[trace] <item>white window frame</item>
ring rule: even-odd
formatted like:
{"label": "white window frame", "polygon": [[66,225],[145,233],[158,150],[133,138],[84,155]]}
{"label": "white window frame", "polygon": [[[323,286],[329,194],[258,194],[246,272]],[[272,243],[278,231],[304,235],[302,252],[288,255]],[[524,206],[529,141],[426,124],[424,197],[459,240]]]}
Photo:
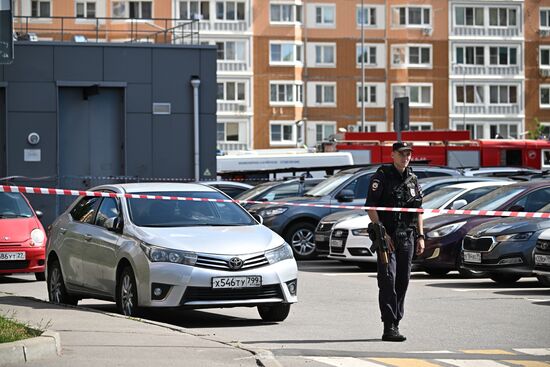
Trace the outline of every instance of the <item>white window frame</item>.
{"label": "white window frame", "polygon": [[[391,46],[391,62],[392,68],[421,68],[432,69],[433,49],[431,44],[395,44]],[[411,48],[419,48],[419,58],[422,59],[422,49],[428,49],[429,61],[428,63],[421,63],[423,62],[415,63],[411,63]],[[405,59],[404,63],[396,63],[395,54],[399,49],[404,50],[403,55]]]}
{"label": "white window frame", "polygon": [[[223,48],[224,58],[222,59],[217,59],[217,62],[226,62],[231,63],[236,62],[240,62],[247,63],[247,46],[246,41],[240,40],[222,40],[214,44],[223,44]],[[235,59],[227,59],[227,44],[230,43],[234,44],[234,49]],[[238,51],[241,51],[240,47],[242,47],[242,53],[243,59],[242,60],[236,57],[241,53]],[[217,55],[220,53],[218,48]]]}
{"label": "white window frame", "polygon": [[[378,84],[372,83],[365,83],[364,87],[369,92],[365,95],[369,98],[367,98],[364,103],[365,107],[378,107],[380,104],[379,97],[380,99]],[[361,108],[362,102],[361,104],[361,99],[362,95],[361,90],[362,83],[356,83],[356,97],[357,107]],[[374,90],[375,99],[374,102],[371,98]]]}
{"label": "white window frame", "polygon": [[[542,109],[550,109],[550,84],[540,84],[539,87],[539,107]],[[549,101],[548,104],[543,104],[542,99],[542,91],[543,89],[547,89],[548,91],[548,97]]]}
{"label": "white window frame", "polygon": [[[393,107],[393,100],[397,97],[405,97],[405,96],[409,97],[409,106],[416,108],[433,108],[433,83],[393,83],[391,87],[392,109]],[[411,100],[411,88],[419,88],[418,94],[421,99],[422,95],[422,88],[426,88],[424,87],[429,87],[430,99],[429,103],[423,102],[416,102]],[[405,87],[405,94],[397,96],[396,93],[396,88],[402,88]]]}
{"label": "white window frame", "polygon": [[[494,28],[516,28],[520,27],[521,21],[520,10],[518,7],[504,6],[488,6],[487,9],[487,27]],[[506,10],[507,25],[491,25],[491,9],[497,9],[499,14],[501,10]],[[510,10],[514,10],[516,18],[515,20],[515,24],[513,25],[510,24]],[[500,21],[500,13],[498,16]]]}
{"label": "white window frame", "polygon": [[[485,97],[485,85],[481,84],[469,83],[465,84],[466,83],[454,84],[454,99],[455,105],[459,105],[462,106],[466,105],[470,106],[477,105],[485,105],[486,98]],[[468,102],[466,99],[467,94],[466,92],[468,87],[474,88],[474,102]],[[459,93],[458,89],[463,88],[462,94],[463,92],[463,100],[461,103],[458,99]],[[479,102],[478,97],[482,97]],[[481,94],[476,92],[481,91]]]}
{"label": "white window frame", "polygon": [[[336,43],[316,43],[313,45],[314,53],[314,66],[319,67],[335,67],[336,65],[336,58],[337,54],[336,47]],[[324,61],[324,57],[325,53],[324,52],[325,48],[332,48],[333,58],[333,62],[326,62]],[[317,56],[317,49],[319,48],[321,49],[320,53],[323,60],[319,61],[318,63]]]}
{"label": "white window frame", "polygon": [[545,135],[545,136],[547,140],[550,136],[550,122],[540,122],[541,127],[545,128],[544,129],[544,130],[548,130],[549,131],[547,135]]}
{"label": "white window frame", "polygon": [[[123,19],[126,18],[130,18],[130,3],[139,3],[139,15],[131,19],[151,19],[149,18],[143,18],[143,8],[142,10],[143,3],[151,3],[151,18],[154,18],[154,8],[152,0],[118,0],[111,2],[111,16],[114,18],[119,18]],[[122,6],[122,10],[123,14],[121,15],[119,14],[115,15],[115,9],[114,11],[116,5]]]}
{"label": "white window frame", "polygon": [[[294,80],[285,80],[283,81],[270,81],[268,93],[270,106],[303,106],[303,82]],[[285,97],[285,101],[272,101],[271,94],[272,86],[276,86],[274,85],[279,86],[283,85],[287,86],[291,86],[292,94],[292,100],[287,101]],[[286,92],[285,95],[286,98]]]}
{"label": "white window frame", "polygon": [[[432,19],[433,17],[433,13],[432,6],[428,5],[406,5],[404,6],[398,5],[394,6],[391,6],[391,20],[392,28],[431,28],[433,23]],[[421,8],[421,19],[420,24],[410,24],[410,10],[414,8]],[[405,9],[405,23],[401,25],[400,14],[400,9]],[[429,18],[426,23],[424,10],[429,9]]]}
{"label": "white window frame", "polygon": [[[52,1],[50,0],[31,0],[30,2],[30,6],[31,16],[36,17],[51,17],[53,16],[52,7]],[[40,5],[43,3],[47,3],[49,8],[48,12],[50,13],[46,15],[41,15]],[[33,14],[32,11],[33,3],[37,3],[37,9],[36,14]]]}
{"label": "white window frame", "polygon": [[[302,5],[292,2],[276,2],[270,1],[269,14],[270,24],[275,25],[298,25],[302,24],[303,15],[302,10]],[[277,6],[281,8],[281,15],[282,13],[282,8],[287,6],[291,8],[291,20],[287,21],[283,20],[273,20],[272,6]]]}
{"label": "white window frame", "polygon": [[[303,65],[303,42],[284,41],[280,41],[269,41],[269,65],[274,66],[299,66]],[[281,59],[283,56],[283,48],[286,47],[291,46],[293,50],[293,60],[289,61],[277,60],[273,60],[273,46],[281,46]]]}
{"label": "white window frame", "polygon": [[[521,125],[519,122],[508,121],[504,121],[498,122],[492,121],[488,123],[487,124],[487,128],[489,132],[489,137],[490,139],[494,139],[496,138],[496,134],[498,134],[504,138],[510,138],[515,139],[519,138],[520,129]],[[511,126],[515,126],[516,134],[516,136],[513,136],[510,132],[510,128]],[[491,133],[491,128],[495,126],[497,130],[500,130],[493,135]],[[506,131],[507,132],[503,135],[499,134],[502,127],[505,127]]]}
{"label": "white window frame", "polygon": [[[470,6],[458,5],[453,7],[453,25],[456,27],[475,27],[482,28],[484,27],[486,22],[485,18],[486,12],[486,8],[481,6]],[[458,24],[457,21],[458,9],[460,8],[464,9],[464,18],[465,24]],[[472,25],[466,24],[466,9],[473,9],[472,20],[473,20]],[[483,24],[479,25],[480,24],[476,24],[476,9],[480,9],[482,10],[482,14]]]}
{"label": "white window frame", "polygon": [[[454,53],[453,58],[455,65],[474,66],[486,66],[487,62],[486,48],[482,45],[466,45],[460,44],[462,45],[455,45],[453,49]],[[472,47],[474,55],[474,63],[467,63],[467,49]],[[477,63],[478,55],[476,51],[480,48],[482,49],[483,63],[479,64]],[[463,62],[459,63],[458,60],[458,49],[463,49]]]}
{"label": "white window frame", "polygon": [[[75,1],[75,16],[78,20],[91,19],[95,19],[97,16],[97,2],[94,0],[77,0],[79,1]],[[93,4],[94,6],[94,13],[92,17],[88,16],[88,4]],[[78,5],[82,5],[83,7],[83,16],[81,17],[78,16]]]}
{"label": "white window frame", "polygon": [[[242,0],[214,0],[213,3],[214,9],[214,13],[213,20],[220,22],[241,22],[246,21],[246,16],[247,10],[246,1]],[[228,14],[227,7],[228,2],[233,4],[234,19],[227,19]],[[218,19],[218,4],[223,2],[223,17]],[[241,4],[243,6],[242,19],[238,17],[239,12],[238,11],[238,4]]]}
{"label": "white window frame", "polygon": [[[520,101],[520,86],[516,84],[492,84],[487,86],[488,94],[489,98],[487,100],[487,105],[503,105],[508,106],[519,105]],[[498,87],[498,102],[491,102],[491,87]],[[500,91],[503,87],[507,89],[507,96],[508,102],[501,102],[500,97]],[[513,86],[516,90],[516,102],[510,102],[510,90]]]}
{"label": "white window frame", "polygon": [[[539,29],[544,30],[550,30],[550,8],[545,8],[541,7],[539,10]],[[546,25],[543,25],[543,12],[547,13],[546,14]]]}
{"label": "white window frame", "polygon": [[[363,21],[363,27],[371,27],[373,28],[377,26],[378,22],[377,23],[378,17],[378,11],[376,7],[372,6],[364,5],[362,10],[360,5],[356,5],[356,24],[359,29]],[[374,12],[374,22],[373,19],[373,10]],[[366,17],[366,23],[364,21]],[[365,18],[365,13],[367,14]]]}
{"label": "white window frame", "polygon": [[[311,97],[308,101],[308,105],[312,107],[337,107],[337,82],[309,82],[308,85],[308,90],[311,90]],[[334,101],[330,102],[326,102],[324,99],[326,91],[325,89],[330,87],[334,88],[333,89]],[[318,103],[318,94],[319,86],[321,89],[321,97],[322,101]]]}
{"label": "white window frame", "polygon": [[[316,121],[314,122],[315,134],[315,143],[319,143],[323,141],[328,141],[328,138],[332,135],[337,133],[337,123],[334,121]],[[331,127],[333,128],[333,132],[332,134],[328,134],[325,130],[326,127]],[[318,136],[318,128],[322,128],[321,133],[321,138],[319,141]]]}
{"label": "white window frame", "polygon": [[[550,67],[550,45],[540,45],[539,48],[539,68],[542,69],[549,69]],[[548,53],[548,64],[543,64],[542,61],[542,53],[543,51]]]}
{"label": "white window frame", "polygon": [[410,122],[409,126],[411,131],[428,131],[433,130],[433,123],[431,122]]}
{"label": "white window frame", "polygon": [[[240,80],[218,80],[217,84],[223,84],[223,99],[217,99],[218,102],[245,102],[247,99],[247,82]],[[233,89],[234,87],[235,99],[228,99],[228,91],[231,87],[230,83],[234,84]],[[242,99],[239,98],[239,86],[242,85],[243,93],[244,94]]]}
{"label": "white window frame", "polygon": [[[364,126],[365,128],[365,132],[386,132],[387,130],[387,124],[384,122],[379,122],[365,121]],[[348,131],[361,132],[362,128],[362,123],[361,121],[357,121],[355,125],[348,125],[348,128],[347,126]]]}
{"label": "white window frame", "polygon": [[[367,67],[376,67],[378,64],[378,60],[379,54],[378,56],[377,48],[375,44],[365,44],[364,47],[366,55],[365,61],[364,62],[364,66]],[[357,43],[356,46],[356,54],[355,52],[356,65],[359,69],[361,67],[361,63],[360,59],[361,55],[361,43]],[[374,49],[374,64],[372,61],[372,52]]]}
{"label": "white window frame", "polygon": [[[290,145],[295,146],[297,143],[297,138],[298,136],[297,131],[297,127],[295,121],[275,120],[270,120],[269,123],[269,138],[270,146],[288,146]],[[275,125],[281,126],[281,140],[273,140],[272,128]],[[292,136],[290,140],[284,140],[284,127],[290,127]]]}
{"label": "white window frame", "polygon": [[[336,26],[336,5],[334,4],[325,3],[321,4],[314,4],[314,15],[313,13],[315,27],[322,27],[335,28]],[[329,9],[332,11],[333,15],[333,21],[331,22],[326,22],[325,19],[325,11]],[[318,22],[317,16],[317,12],[319,8],[321,11],[321,22]]]}
{"label": "white window frame", "polygon": [[[211,15],[210,6],[210,2],[206,0],[177,0],[177,18],[184,20],[193,19],[197,17],[201,20],[210,20]],[[202,4],[206,4],[208,9],[208,16],[204,17],[202,10]],[[183,4],[186,7],[186,11],[188,15],[188,18],[182,17],[182,8]],[[192,3],[197,5],[197,12],[193,13],[191,7]]]}
{"label": "white window frame", "polygon": [[[488,55],[489,53],[488,60],[488,65],[491,66],[515,66],[519,65],[520,59],[519,61],[520,55],[519,56],[520,48],[517,46],[504,46],[498,45],[500,46],[488,46],[487,49]],[[505,64],[500,64],[500,48],[506,48],[507,50],[507,63]],[[494,64],[491,59],[491,49],[496,47],[497,51],[497,58],[498,63]],[[516,56],[516,63],[514,64],[511,63],[511,54],[510,50],[515,48]]]}
{"label": "white window frame", "polygon": [[[245,141],[244,137],[245,133],[246,126],[243,126],[244,122],[239,121],[223,120],[217,120],[216,138],[218,143],[244,143]],[[228,124],[234,125],[232,124],[237,124],[237,140],[228,140],[227,137]],[[224,125],[224,136],[223,140],[218,139],[218,129],[220,125]]]}

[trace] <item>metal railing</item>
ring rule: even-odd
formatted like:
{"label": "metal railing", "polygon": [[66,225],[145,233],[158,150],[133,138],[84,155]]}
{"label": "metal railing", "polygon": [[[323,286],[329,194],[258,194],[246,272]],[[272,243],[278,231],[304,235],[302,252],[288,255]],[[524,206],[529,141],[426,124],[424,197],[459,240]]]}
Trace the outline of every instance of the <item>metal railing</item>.
{"label": "metal railing", "polygon": [[14,31],[18,40],[38,41],[45,40],[68,42],[146,42],[180,44],[200,44],[199,20],[184,20],[172,18],[147,18],[149,19],[104,17],[90,18],[59,16],[46,17],[14,16]]}

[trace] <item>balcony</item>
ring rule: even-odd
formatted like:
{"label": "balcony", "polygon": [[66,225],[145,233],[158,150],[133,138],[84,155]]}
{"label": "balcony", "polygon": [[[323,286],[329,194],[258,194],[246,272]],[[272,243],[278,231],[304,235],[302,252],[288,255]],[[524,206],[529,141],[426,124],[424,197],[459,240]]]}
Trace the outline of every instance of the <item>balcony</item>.
{"label": "balcony", "polygon": [[229,22],[225,21],[226,22],[218,21],[199,21],[199,31],[216,32],[246,32],[248,29],[248,25],[246,21],[233,21]]}
{"label": "balcony", "polygon": [[453,114],[474,115],[512,115],[516,116],[523,112],[518,104],[513,105],[469,105],[465,106],[459,105],[453,105]]}
{"label": "balcony", "polygon": [[233,62],[221,60],[218,60],[217,66],[217,70],[223,72],[245,72],[249,70],[248,64],[247,63],[243,61]]}
{"label": "balcony", "polygon": [[522,67],[517,65],[511,66],[485,65],[452,65],[452,75],[469,76],[514,76],[521,75]]}
{"label": "balcony", "polygon": [[451,34],[452,36],[473,37],[502,37],[506,38],[515,37],[520,37],[522,34],[521,29],[517,27],[516,28],[506,27],[477,27],[467,26],[459,27],[461,26],[456,26],[452,29]]}
{"label": "balcony", "polygon": [[243,102],[217,102],[217,112],[224,112],[239,113],[244,113],[249,112],[248,110],[248,106]]}
{"label": "balcony", "polygon": [[220,149],[224,151],[232,151],[249,150],[248,144],[239,142],[217,142],[218,149]]}

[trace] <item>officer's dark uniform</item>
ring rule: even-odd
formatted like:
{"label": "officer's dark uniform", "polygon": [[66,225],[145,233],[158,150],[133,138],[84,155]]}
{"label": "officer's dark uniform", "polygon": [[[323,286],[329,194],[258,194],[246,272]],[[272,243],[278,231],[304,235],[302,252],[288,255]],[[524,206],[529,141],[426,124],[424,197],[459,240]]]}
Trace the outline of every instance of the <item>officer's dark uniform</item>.
{"label": "officer's dark uniform", "polygon": [[[377,211],[380,221],[386,229],[386,233],[391,236],[395,249],[389,256],[387,265],[381,263],[380,256],[378,260],[379,305],[381,312],[381,317],[384,324],[384,336],[388,333],[389,328],[393,328],[396,333],[404,340],[397,327],[404,314],[404,301],[409,282],[412,258],[415,251],[415,239],[418,215],[417,213],[401,213],[386,211]],[[402,175],[393,164],[380,166],[371,181],[366,202],[366,206],[419,208],[422,203],[422,193],[416,177],[413,173],[411,168],[407,167]]]}

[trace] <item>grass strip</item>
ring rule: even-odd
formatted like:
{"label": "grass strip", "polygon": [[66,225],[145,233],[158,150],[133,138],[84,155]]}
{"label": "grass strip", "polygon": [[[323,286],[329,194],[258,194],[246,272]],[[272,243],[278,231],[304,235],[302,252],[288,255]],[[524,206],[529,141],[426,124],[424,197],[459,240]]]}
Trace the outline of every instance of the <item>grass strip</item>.
{"label": "grass strip", "polygon": [[35,337],[41,335],[42,331],[33,329],[29,327],[10,318],[0,315],[0,343],[6,343],[20,340]]}

